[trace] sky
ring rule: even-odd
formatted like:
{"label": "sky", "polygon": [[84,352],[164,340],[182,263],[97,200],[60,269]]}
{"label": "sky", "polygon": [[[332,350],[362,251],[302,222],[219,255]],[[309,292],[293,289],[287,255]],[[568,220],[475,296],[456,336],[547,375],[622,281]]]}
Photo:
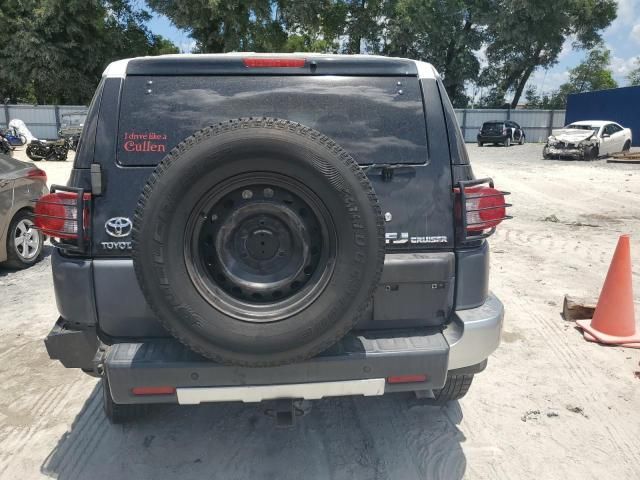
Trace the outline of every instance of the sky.
{"label": "sky", "polygon": [[[634,65],[634,60],[640,57],[640,0],[618,0],[618,15],[616,19],[604,32],[603,36],[606,47],[611,50],[612,66],[614,77],[621,87],[627,84],[626,77]],[[562,84],[568,80],[568,70],[579,64],[585,58],[585,50],[573,50],[570,39],[565,44],[559,58],[558,64],[548,70],[539,70],[534,72],[528,85],[536,86],[539,92],[548,92],[558,88]],[[169,39],[180,48],[181,52],[190,52],[196,44],[187,33],[173,26],[168,18],[152,12],[153,18],[148,22],[148,26],[153,33],[161,35]],[[145,7],[144,0],[136,0],[140,7]]]}

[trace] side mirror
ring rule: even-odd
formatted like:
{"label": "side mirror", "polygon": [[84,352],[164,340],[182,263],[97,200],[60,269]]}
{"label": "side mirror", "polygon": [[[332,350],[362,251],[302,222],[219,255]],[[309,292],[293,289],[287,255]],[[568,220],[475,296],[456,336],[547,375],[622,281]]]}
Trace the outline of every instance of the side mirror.
{"label": "side mirror", "polygon": [[602,138],[609,138],[610,136],[609,134],[605,133],[603,133],[602,136]]}

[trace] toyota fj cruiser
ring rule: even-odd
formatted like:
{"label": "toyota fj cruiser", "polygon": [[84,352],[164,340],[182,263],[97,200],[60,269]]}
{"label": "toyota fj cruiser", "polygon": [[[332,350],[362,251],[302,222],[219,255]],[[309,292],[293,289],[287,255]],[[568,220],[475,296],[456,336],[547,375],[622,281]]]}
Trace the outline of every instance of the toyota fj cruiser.
{"label": "toyota fj cruiser", "polygon": [[453,109],[438,74],[430,64],[400,58],[305,54],[223,54],[219,55],[174,55],[124,60],[108,65],[90,107],[68,186],[56,186],[36,204],[36,223],[57,246],[52,263],[59,318],[45,341],[50,358],[102,378],[106,414],[113,423],[131,419],[151,403],[199,404],[203,402],[308,399],[342,395],[374,395],[409,390],[438,404],[462,397],[499,343],[503,316],[502,303],[488,291],[489,249],[486,239],[506,216],[504,192],[495,189],[491,180],[474,178]]}

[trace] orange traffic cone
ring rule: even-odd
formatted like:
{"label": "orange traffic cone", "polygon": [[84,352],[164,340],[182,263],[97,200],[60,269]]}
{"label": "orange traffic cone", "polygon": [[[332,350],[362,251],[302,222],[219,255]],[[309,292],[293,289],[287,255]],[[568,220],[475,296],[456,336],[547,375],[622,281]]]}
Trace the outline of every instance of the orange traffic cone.
{"label": "orange traffic cone", "polygon": [[630,249],[630,235],[621,235],[619,240],[600,295],[592,320],[577,320],[577,325],[582,328],[585,339],[601,343],[634,348],[640,348],[640,334],[636,333],[632,285]]}

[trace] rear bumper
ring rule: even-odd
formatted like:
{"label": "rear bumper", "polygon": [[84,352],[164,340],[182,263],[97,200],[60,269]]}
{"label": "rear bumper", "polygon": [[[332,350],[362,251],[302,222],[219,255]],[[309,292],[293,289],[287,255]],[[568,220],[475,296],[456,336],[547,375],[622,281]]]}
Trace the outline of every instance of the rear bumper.
{"label": "rear bumper", "polygon": [[478,142],[489,143],[501,143],[505,142],[508,137],[509,136],[501,135],[495,136],[481,135],[477,135],[477,140]]}
{"label": "rear bumper", "polygon": [[[337,395],[377,395],[391,391],[437,389],[444,385],[448,372],[455,370],[470,373],[482,370],[487,358],[499,345],[503,318],[503,305],[491,294],[481,307],[455,312],[451,321],[444,330],[432,328],[354,332],[326,352],[306,361],[277,367],[253,368],[222,365],[203,358],[172,339],[160,339],[137,343],[120,343],[105,347],[105,355],[99,361],[109,379],[112,397],[116,403],[194,403],[231,400],[254,401],[291,395],[297,398],[318,398]],[[84,367],[88,360],[76,358],[80,342],[88,356],[87,337],[69,329],[59,321],[46,340],[50,357],[60,360],[67,367]],[[134,387],[166,387],[176,387],[176,393],[138,396],[133,394]],[[386,378],[401,375],[427,375],[426,380],[418,383],[392,384],[386,382]]]}
{"label": "rear bumper", "polygon": [[[295,390],[297,385],[326,383],[331,384],[341,383],[351,389],[362,380],[373,380],[374,384],[390,376],[401,375],[427,375],[426,381],[411,385],[416,389],[430,389],[442,387],[447,377],[449,345],[438,329],[414,329],[382,332],[351,333],[333,347],[319,355],[303,362],[274,367],[255,368],[221,365],[199,356],[177,342],[169,339],[144,343],[120,343],[107,348],[104,369],[109,379],[112,397],[116,403],[156,403],[175,402],[194,403],[183,398],[205,398],[209,401],[215,401],[214,390],[236,389],[248,386],[287,386],[287,390]],[[177,388],[177,394],[146,396],[137,396],[132,393],[134,387],[155,387],[169,386]],[[218,394],[219,399],[252,401],[254,393],[249,390],[246,397],[231,397],[222,392]],[[389,385],[383,391],[402,390],[402,385]],[[210,389],[206,397],[197,397],[204,389]],[[262,398],[272,398],[265,393]],[[318,398],[318,391],[312,394]]]}

